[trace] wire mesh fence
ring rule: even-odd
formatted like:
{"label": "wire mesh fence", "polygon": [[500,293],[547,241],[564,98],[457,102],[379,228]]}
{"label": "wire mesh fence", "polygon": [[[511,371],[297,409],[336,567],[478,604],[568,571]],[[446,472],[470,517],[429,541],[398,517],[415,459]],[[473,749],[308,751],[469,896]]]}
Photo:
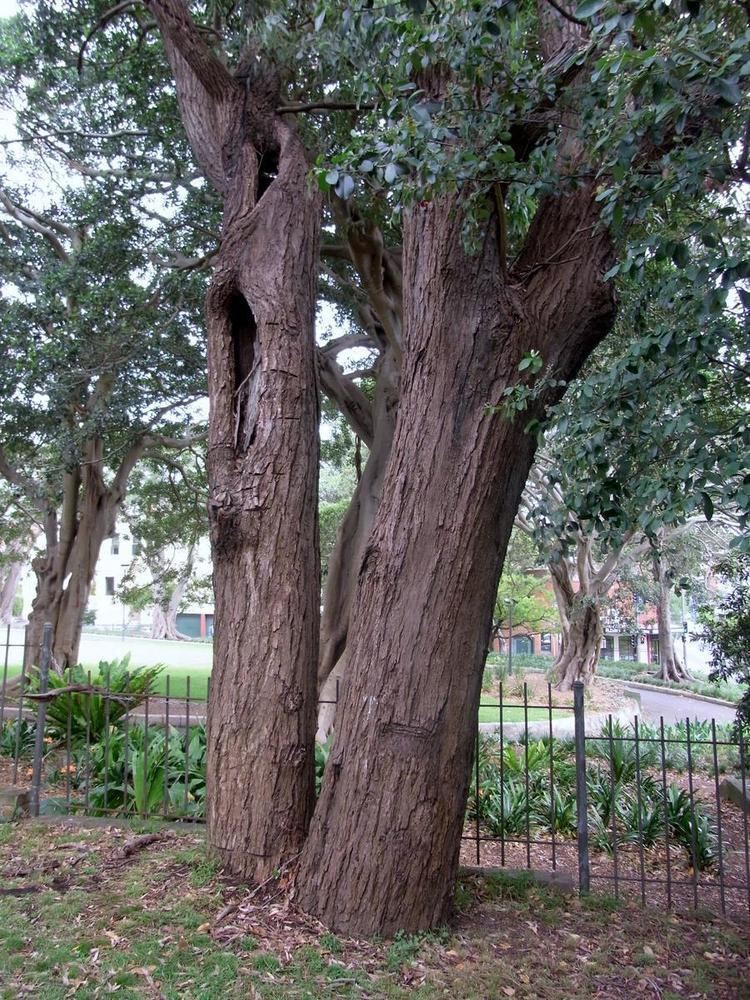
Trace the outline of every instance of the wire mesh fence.
{"label": "wire mesh fence", "polygon": [[[750,783],[744,734],[714,721],[651,722],[586,712],[582,685],[566,703],[547,686],[515,681],[482,696],[463,837],[462,862],[471,867],[521,869],[548,874],[583,891],[607,891],[617,896],[630,895],[669,908],[704,908],[737,916],[750,916]],[[14,811],[135,817],[201,822],[205,814],[207,689],[191,692],[191,678],[159,677],[159,693],[153,693],[156,671],[130,671],[126,663],[102,665],[98,674],[87,671],[61,677],[50,671],[51,632],[47,630],[39,668],[10,677],[7,649],[0,691],[0,819]],[[328,754],[321,747],[315,757],[319,784]]]}

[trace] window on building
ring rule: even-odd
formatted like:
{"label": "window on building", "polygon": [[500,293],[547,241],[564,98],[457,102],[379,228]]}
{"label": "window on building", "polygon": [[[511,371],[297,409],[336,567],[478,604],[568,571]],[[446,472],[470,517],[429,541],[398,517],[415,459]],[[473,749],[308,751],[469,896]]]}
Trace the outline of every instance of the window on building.
{"label": "window on building", "polygon": [[119,543],[120,539],[118,534],[114,534],[111,538],[111,554],[115,555],[119,554]]}
{"label": "window on building", "polygon": [[540,649],[542,653],[552,653],[552,633],[541,633],[540,640]]}
{"label": "window on building", "polygon": [[114,596],[115,592],[115,581],[114,577],[105,577],[105,592],[107,596]]}
{"label": "window on building", "polygon": [[141,540],[134,536],[132,546],[132,553],[134,557],[140,555],[142,546]]}
{"label": "window on building", "polygon": [[600,651],[600,659],[607,660],[614,660],[614,635],[604,635],[602,639]]}

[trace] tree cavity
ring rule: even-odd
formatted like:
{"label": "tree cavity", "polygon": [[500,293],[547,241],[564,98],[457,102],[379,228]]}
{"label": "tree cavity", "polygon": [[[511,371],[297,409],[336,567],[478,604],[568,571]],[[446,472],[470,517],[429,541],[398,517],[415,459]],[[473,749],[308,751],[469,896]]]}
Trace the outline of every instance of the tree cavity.
{"label": "tree cavity", "polygon": [[234,291],[227,301],[226,310],[229,329],[232,342],[234,371],[233,388],[235,421],[234,442],[236,450],[246,451],[254,441],[257,423],[260,389],[260,359],[257,355],[257,324],[252,311],[245,297],[238,291]]}

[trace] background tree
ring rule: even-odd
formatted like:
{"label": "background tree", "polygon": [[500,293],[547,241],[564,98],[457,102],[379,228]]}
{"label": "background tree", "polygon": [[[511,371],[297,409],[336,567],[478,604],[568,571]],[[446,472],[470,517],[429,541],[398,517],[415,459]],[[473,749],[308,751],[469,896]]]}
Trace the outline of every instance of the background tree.
{"label": "background tree", "polygon": [[546,573],[539,570],[540,558],[538,550],[529,536],[520,530],[513,530],[497,592],[493,615],[493,634],[504,641],[511,627],[511,614],[513,630],[534,634],[539,632],[558,631],[559,621],[555,600]]}
{"label": "background tree", "polygon": [[[140,551],[121,583],[119,597],[126,603],[151,608],[151,639],[173,639],[188,638],[177,631],[177,614],[187,594],[193,575],[200,541],[208,535],[207,504],[208,489],[204,455],[193,450],[182,455],[179,461],[168,458],[160,464],[153,462],[144,463],[135,475],[123,512],[134,538],[138,538]],[[141,579],[143,567],[149,576],[146,582]]]}
{"label": "background tree", "polygon": [[750,556],[743,552],[726,559],[717,566],[717,573],[732,589],[713,607],[705,605],[699,609],[698,619],[702,629],[693,637],[706,643],[710,650],[711,680],[732,680],[747,687],[737,706],[737,726],[742,727],[746,741],[750,735]]}
{"label": "background tree", "polygon": [[[33,562],[38,588],[30,618],[29,657],[36,663],[44,621],[54,624],[54,660],[60,669],[77,661],[81,624],[102,540],[112,533],[134,466],[156,446],[180,446],[191,431],[190,404],[205,393],[202,338],[194,320],[203,282],[154,271],[154,263],[180,242],[179,200],[190,201],[192,189],[182,181],[182,168],[163,165],[162,153],[169,140],[166,116],[159,139],[138,116],[137,91],[117,102],[120,65],[142,81],[144,60],[131,50],[125,58],[115,40],[85,88],[79,88],[74,67],[79,11],[64,12],[43,4],[37,15],[21,15],[2,23],[3,103],[13,108],[18,138],[5,143],[5,180],[0,187],[0,255],[3,272],[0,474],[42,526],[44,546]],[[142,145],[127,164],[113,165],[113,145],[129,132],[137,132]],[[151,208],[155,194],[174,197],[170,218],[161,218]]]}
{"label": "background tree", "polygon": [[5,485],[0,483],[0,576],[0,624],[9,625],[18,613],[15,609],[20,583],[24,569],[30,564],[34,543],[39,533],[40,529],[33,516],[19,501],[14,492]]}

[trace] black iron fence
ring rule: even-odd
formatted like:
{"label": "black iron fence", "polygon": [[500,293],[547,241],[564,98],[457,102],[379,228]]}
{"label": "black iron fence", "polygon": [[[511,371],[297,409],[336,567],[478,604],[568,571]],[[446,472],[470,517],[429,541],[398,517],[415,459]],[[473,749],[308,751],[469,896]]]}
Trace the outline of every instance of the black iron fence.
{"label": "black iron fence", "polygon": [[[581,686],[566,703],[537,677],[532,688],[518,680],[483,693],[462,849],[464,865],[545,873],[580,890],[629,895],[670,908],[702,907],[735,916],[750,915],[750,789],[744,735],[714,721],[688,720],[672,725],[587,710]],[[131,816],[201,822],[205,812],[206,712],[208,687],[191,690],[191,678],[157,677],[155,670],[129,671],[127,665],[108,665],[100,672],[50,673],[51,629],[47,629],[40,667],[29,677],[9,673],[7,651],[0,690],[0,819],[17,812]],[[317,778],[321,779],[328,752],[320,745],[316,751]]]}

